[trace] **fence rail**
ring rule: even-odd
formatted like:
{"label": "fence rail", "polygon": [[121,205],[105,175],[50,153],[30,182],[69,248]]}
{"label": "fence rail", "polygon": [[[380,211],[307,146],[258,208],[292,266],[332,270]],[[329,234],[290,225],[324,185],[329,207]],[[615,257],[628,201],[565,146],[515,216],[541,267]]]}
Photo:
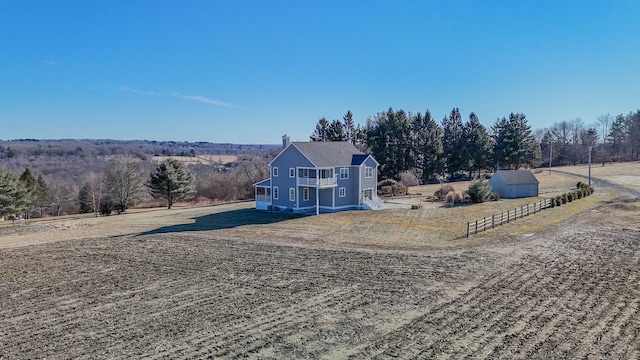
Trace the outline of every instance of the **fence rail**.
{"label": "fence rail", "polygon": [[490,217],[486,217],[472,222],[468,222],[466,236],[468,237],[472,234],[476,234],[481,231],[484,231],[491,228],[494,228],[531,214],[534,214],[552,206],[552,199],[546,199],[535,203],[516,208],[500,214],[495,214]]}

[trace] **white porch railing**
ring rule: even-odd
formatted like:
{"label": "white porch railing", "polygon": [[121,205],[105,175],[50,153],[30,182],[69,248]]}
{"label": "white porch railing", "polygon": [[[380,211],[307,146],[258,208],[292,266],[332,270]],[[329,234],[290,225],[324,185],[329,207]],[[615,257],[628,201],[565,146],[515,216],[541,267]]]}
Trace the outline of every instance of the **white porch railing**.
{"label": "white porch railing", "polygon": [[373,198],[369,198],[365,197],[363,201],[365,205],[369,207],[371,210],[382,209],[384,201],[377,196],[378,195],[373,195]]}
{"label": "white porch railing", "polygon": [[337,176],[333,176],[335,177],[327,178],[312,178],[298,177],[297,180],[298,185],[324,186],[329,186],[336,185],[337,183]]}
{"label": "white porch railing", "polygon": [[255,197],[255,201],[260,202],[271,202],[271,196],[269,195],[256,195]]}

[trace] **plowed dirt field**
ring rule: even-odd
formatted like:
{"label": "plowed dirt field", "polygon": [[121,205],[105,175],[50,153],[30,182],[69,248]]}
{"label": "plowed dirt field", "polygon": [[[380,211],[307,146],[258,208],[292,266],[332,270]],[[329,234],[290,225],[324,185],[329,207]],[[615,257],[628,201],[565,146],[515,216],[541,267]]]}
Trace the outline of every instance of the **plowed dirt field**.
{"label": "plowed dirt field", "polygon": [[[450,359],[473,358],[502,359],[640,359],[640,204],[635,197],[607,202],[533,234],[520,235],[514,230],[534,217],[481,234],[468,243],[461,240],[428,248],[355,247],[333,242],[304,241],[276,231],[289,222],[307,221],[299,218],[266,225],[224,226],[217,228],[165,228],[161,231],[141,231],[150,225],[78,225],[65,229],[48,230],[35,223],[0,227],[0,251],[0,359],[196,359],[201,358],[224,359],[246,358],[265,359]],[[116,224],[127,216],[108,218]],[[267,236],[259,236],[262,229],[270,229]],[[11,241],[24,238],[24,246]]]}

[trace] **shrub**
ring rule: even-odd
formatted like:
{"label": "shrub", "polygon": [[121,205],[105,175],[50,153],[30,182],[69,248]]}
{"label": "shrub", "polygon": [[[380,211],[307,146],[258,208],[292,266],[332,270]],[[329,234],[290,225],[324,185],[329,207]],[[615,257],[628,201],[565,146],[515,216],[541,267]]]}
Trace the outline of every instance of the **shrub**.
{"label": "shrub", "polygon": [[585,187],[586,186],[587,186],[586,184],[581,181],[579,181],[576,186],[577,189],[581,189]]}
{"label": "shrub", "polygon": [[554,202],[554,206],[561,206],[562,204],[562,196],[559,195],[557,196],[553,199]]}
{"label": "shrub", "polygon": [[567,200],[568,202],[572,202],[574,199],[574,194],[573,192],[569,192],[568,194],[567,192]]}
{"label": "shrub", "polygon": [[577,199],[581,199],[584,195],[584,191],[583,189],[580,189],[576,190],[576,195]]}
{"label": "shrub", "polygon": [[462,192],[458,191],[452,191],[446,194],[446,202],[452,204],[452,206],[456,204],[454,203],[458,203],[462,202],[463,198],[463,196]]}
{"label": "shrub", "polygon": [[405,195],[407,191],[407,187],[404,185],[400,183],[398,183],[396,184],[391,186],[392,195]]}
{"label": "shrub", "polygon": [[562,204],[566,204],[567,202],[567,195],[566,193],[561,195],[561,200]]}
{"label": "shrub", "polygon": [[486,201],[490,199],[491,195],[491,188],[488,182],[484,180],[478,180],[472,182],[469,186],[467,193],[471,201],[475,203],[481,203]]}
{"label": "shrub", "polygon": [[387,196],[391,195],[392,193],[392,186],[386,185],[385,186],[381,186],[379,187],[379,191],[380,195]]}
{"label": "shrub", "polygon": [[99,205],[100,215],[105,216],[109,216],[112,212],[114,208],[113,203],[111,200],[107,199],[103,199],[100,203]]}
{"label": "shrub", "polygon": [[448,184],[447,184],[445,185],[444,185],[438,190],[434,192],[434,197],[440,198],[445,198],[448,193],[456,190],[454,188],[452,185]]}
{"label": "shrub", "polygon": [[377,184],[379,188],[385,186],[392,186],[397,184],[397,181],[396,181],[392,179],[386,179],[381,181]]}

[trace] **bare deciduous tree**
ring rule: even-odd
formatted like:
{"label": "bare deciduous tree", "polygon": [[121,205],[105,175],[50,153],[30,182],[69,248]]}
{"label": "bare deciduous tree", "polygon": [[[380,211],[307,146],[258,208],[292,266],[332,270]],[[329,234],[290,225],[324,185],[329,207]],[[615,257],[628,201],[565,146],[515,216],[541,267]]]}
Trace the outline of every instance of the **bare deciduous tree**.
{"label": "bare deciduous tree", "polygon": [[136,204],[144,197],[145,193],[144,178],[145,180],[145,168],[139,159],[127,156],[118,156],[110,160],[104,175],[104,186],[106,193],[113,202],[115,210],[119,213],[124,212],[127,208]]}

